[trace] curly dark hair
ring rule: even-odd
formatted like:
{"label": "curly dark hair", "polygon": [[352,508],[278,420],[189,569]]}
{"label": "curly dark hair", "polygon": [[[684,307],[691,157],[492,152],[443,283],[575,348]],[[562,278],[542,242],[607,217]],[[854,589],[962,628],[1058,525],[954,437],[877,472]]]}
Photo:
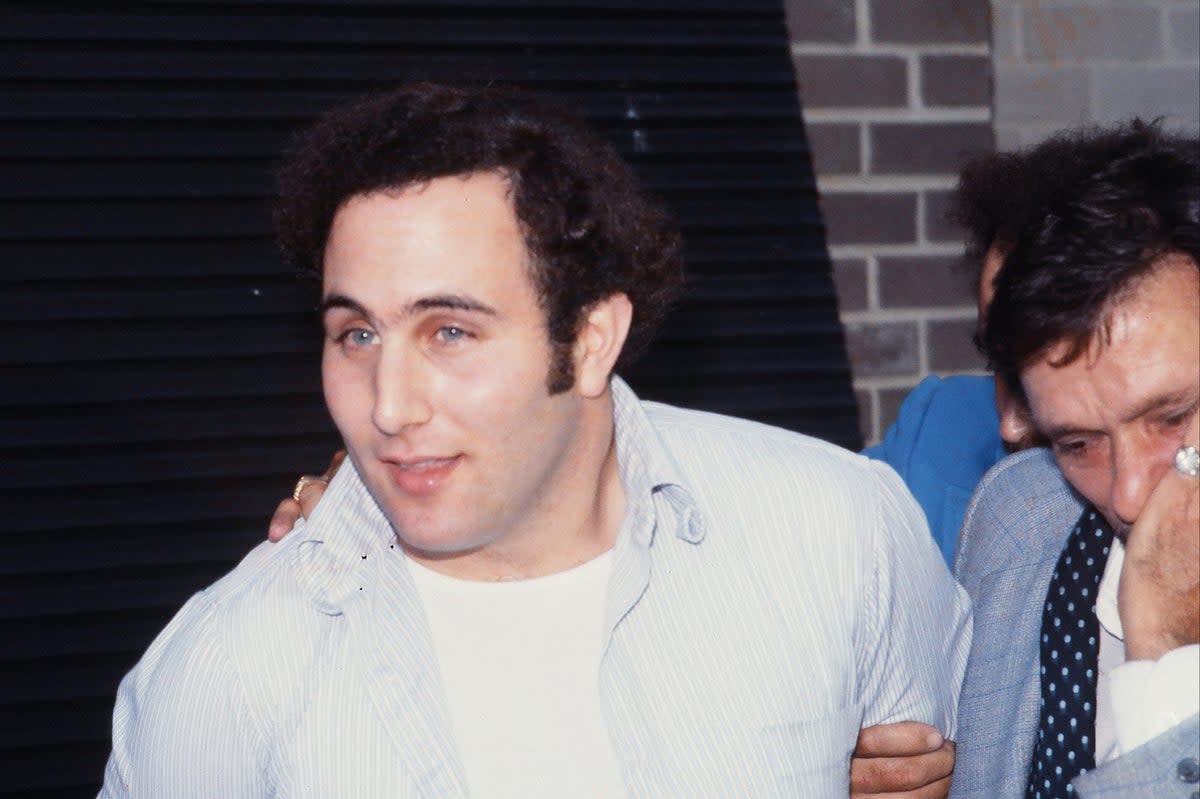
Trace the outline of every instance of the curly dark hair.
{"label": "curly dark hair", "polygon": [[1057,364],[1068,364],[1085,351],[1090,341],[1105,330],[1114,305],[1125,299],[1138,281],[1155,270],[1165,255],[1184,254],[1200,269],[1200,140],[1164,132],[1158,124],[1137,120],[1113,128],[1075,131],[1060,135],[1035,149],[1062,157],[1038,160],[1046,169],[1047,189],[1040,190],[997,278],[996,290],[980,339],[990,365],[1020,400],[1025,401],[1019,371],[1060,341],[1071,345]]}
{"label": "curly dark hair", "polygon": [[634,175],[614,150],[574,115],[544,99],[518,88],[492,85],[480,87],[414,83],[334,109],[294,139],[277,172],[278,194],[275,217],[282,256],[305,276],[320,281],[325,244],[336,212],[349,198],[384,190],[395,190],[447,176],[494,171],[504,175],[511,187],[514,206],[531,258],[532,279],[547,320],[548,334],[555,353],[547,381],[551,393],[566,390],[573,380],[569,351],[588,308],[616,293],[627,294],[634,308],[631,330],[615,368],[624,370],[643,352],[682,290],[682,238],[670,215],[644,195]]}
{"label": "curly dark hair", "polygon": [[949,215],[952,221],[957,222],[967,233],[966,259],[976,284],[980,279],[986,253],[995,244],[1005,253],[1010,250],[1036,209],[1078,177],[1088,167],[1080,159],[1081,150],[1076,141],[1087,137],[1082,131],[1061,133],[1030,149],[991,153],[970,158],[960,172]]}

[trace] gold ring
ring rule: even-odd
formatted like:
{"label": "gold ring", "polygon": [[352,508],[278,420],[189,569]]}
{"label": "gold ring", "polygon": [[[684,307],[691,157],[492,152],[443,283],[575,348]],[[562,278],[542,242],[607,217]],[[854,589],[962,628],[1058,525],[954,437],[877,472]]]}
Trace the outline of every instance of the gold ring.
{"label": "gold ring", "polygon": [[311,483],[319,483],[323,485],[328,485],[328,481],[321,477],[308,475],[303,475],[297,480],[292,493],[292,497],[296,502],[300,502],[301,495],[304,489]]}

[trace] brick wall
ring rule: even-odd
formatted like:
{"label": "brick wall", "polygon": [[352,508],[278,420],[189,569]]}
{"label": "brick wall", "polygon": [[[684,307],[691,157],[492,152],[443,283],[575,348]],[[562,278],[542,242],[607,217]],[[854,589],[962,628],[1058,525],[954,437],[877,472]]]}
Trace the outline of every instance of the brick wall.
{"label": "brick wall", "polygon": [[792,48],[834,268],[865,440],[873,443],[894,417],[901,399],[925,374],[976,371],[982,366],[970,342],[975,317],[974,290],[967,277],[955,268],[962,256],[960,233],[944,221],[946,202],[964,154],[992,149],[989,13],[987,0],[786,0]]}
{"label": "brick wall", "polygon": [[1053,130],[1085,121],[1111,122],[1137,114],[1147,118],[1165,116],[1168,127],[1195,132],[1200,126],[1200,4],[1192,0],[993,0],[994,28],[995,126],[999,147],[1016,147],[1037,141]]}

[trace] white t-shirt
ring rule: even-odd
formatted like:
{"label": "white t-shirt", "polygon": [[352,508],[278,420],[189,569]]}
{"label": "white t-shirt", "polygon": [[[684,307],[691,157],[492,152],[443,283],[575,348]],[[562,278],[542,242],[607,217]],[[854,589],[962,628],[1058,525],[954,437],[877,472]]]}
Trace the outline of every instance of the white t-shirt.
{"label": "white t-shirt", "polygon": [[413,576],[428,618],[458,748],[471,798],[618,797],[626,795],[600,706],[599,670],[603,646],[603,613],[612,559],[611,551],[570,570],[538,578],[501,582],[466,581],[446,576],[409,561]]}
{"label": "white t-shirt", "polygon": [[1097,595],[1096,611],[1101,630],[1098,664],[1096,736],[1096,764],[1102,764],[1144,744],[1200,711],[1200,645],[1185,646],[1171,651],[1158,660],[1125,661],[1123,633],[1118,610],[1118,587],[1124,556],[1123,546],[1119,540],[1114,540]]}

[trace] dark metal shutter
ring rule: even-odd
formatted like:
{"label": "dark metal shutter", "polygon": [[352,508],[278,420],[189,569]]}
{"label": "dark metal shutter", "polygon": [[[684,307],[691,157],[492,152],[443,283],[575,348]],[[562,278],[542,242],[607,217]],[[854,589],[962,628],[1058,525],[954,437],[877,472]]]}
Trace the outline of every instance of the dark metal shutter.
{"label": "dark metal shutter", "polygon": [[470,0],[303,2],[285,0],[96,2],[6,2],[0,16],[0,321],[5,334],[0,389],[0,532],[6,556],[0,567],[0,797],[93,796],[102,774],[116,682],[187,596],[222,573],[264,535],[266,517],[300,470],[319,470],[336,443],[319,396],[315,332],[292,277],[277,263],[269,225],[270,168],[287,133],[341,98],[409,78],[492,78],[548,89],[572,100],[606,132],[683,221],[688,243],[691,296],[632,380],[645,396],[762,419],[857,447],[855,410],[779,0]]}

